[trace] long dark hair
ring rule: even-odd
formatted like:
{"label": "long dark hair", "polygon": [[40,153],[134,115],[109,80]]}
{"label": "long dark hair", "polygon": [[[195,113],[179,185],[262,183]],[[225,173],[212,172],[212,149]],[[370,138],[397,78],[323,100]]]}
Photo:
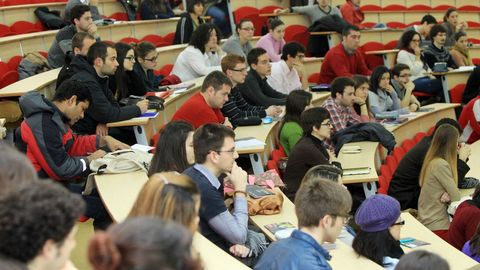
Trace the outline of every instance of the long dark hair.
{"label": "long dark hair", "polygon": [[159,172],[173,171],[182,172],[190,166],[188,163],[185,143],[189,133],[194,131],[193,126],[187,122],[183,121],[171,121],[161,130],[155,153],[152,159],[151,166],[148,173],[149,176]]}
{"label": "long dark hair", "polygon": [[388,73],[390,74],[390,72],[388,68],[384,66],[379,66],[374,69],[370,78],[370,91],[371,91],[378,95],[379,83],[383,75],[383,74]]}
{"label": "long dark hair", "polygon": [[474,192],[472,196],[472,199],[467,201],[469,204],[474,205],[479,208],[480,208],[480,184],[477,184],[477,185]]}
{"label": "long dark hair", "polygon": [[[286,107],[285,115],[281,122],[280,128],[278,130],[280,134],[283,127],[286,122],[295,122],[301,126],[301,122],[300,117],[306,106],[310,105],[312,98],[312,94],[303,90],[294,90],[287,96],[286,103]],[[279,139],[279,133],[278,136]]]}
{"label": "long dark hair", "polygon": [[[355,91],[361,86],[364,84],[369,84],[369,80],[366,76],[360,75],[354,75],[352,78],[353,82],[354,80],[354,85]],[[355,103],[354,102],[353,107],[355,111],[358,115],[361,115],[361,107],[359,104]],[[367,98],[365,102],[367,107],[367,110],[370,116],[370,107],[368,97],[367,95]]]}
{"label": "long dark hair", "polygon": [[205,46],[208,42],[210,37],[210,33],[214,30],[216,31],[217,39],[217,44],[221,43],[220,42],[221,36],[221,32],[218,27],[211,23],[206,23],[199,25],[197,29],[192,33],[189,44],[197,49],[199,49],[204,55],[205,51]]}
{"label": "long dark hair", "polygon": [[119,64],[115,73],[116,91],[116,96],[117,100],[127,97],[129,92],[128,85],[128,77],[124,68],[123,64],[126,56],[129,50],[133,50],[133,47],[125,43],[119,42],[115,44],[115,48],[117,53],[117,61]]}
{"label": "long dark hair", "polygon": [[409,51],[411,51],[411,48],[409,48],[410,43],[413,39],[414,36],[417,35],[421,38],[421,35],[417,32],[414,30],[409,30],[405,32],[404,32],[400,38],[399,43],[399,49],[403,49]]}
{"label": "long dark hair", "polygon": [[388,256],[394,258],[400,258],[404,253],[400,246],[400,242],[394,239],[390,233],[388,229],[378,232],[367,232],[360,230],[355,237],[352,246],[356,253],[369,259],[382,266],[384,257]]}

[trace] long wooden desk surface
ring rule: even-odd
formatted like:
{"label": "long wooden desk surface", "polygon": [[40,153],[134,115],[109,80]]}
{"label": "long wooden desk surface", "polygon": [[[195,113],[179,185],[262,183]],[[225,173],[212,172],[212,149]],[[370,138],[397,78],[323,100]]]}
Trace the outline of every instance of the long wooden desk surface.
{"label": "long wooden desk surface", "polygon": [[353,154],[344,153],[341,149],[336,160],[341,163],[343,170],[345,170],[366,167],[370,167],[370,173],[366,174],[343,176],[342,180],[344,184],[374,182],[378,181],[378,177],[376,169],[377,168],[376,159],[377,150],[379,143],[377,142],[364,141],[362,142],[354,142],[345,144],[346,147],[350,146],[359,146],[362,152]]}
{"label": "long wooden desk surface", "polygon": [[387,130],[391,131],[395,137],[397,144],[400,145],[404,140],[413,138],[414,135],[418,132],[427,132],[429,128],[435,125],[437,121],[443,118],[449,118],[456,119],[455,110],[456,107],[460,106],[460,104],[455,104],[437,103],[423,107],[428,108],[434,108],[434,111],[428,112],[417,112],[415,116],[411,118],[407,121],[401,124],[397,125],[386,125]]}
{"label": "long wooden desk surface", "polygon": [[[126,219],[143,186],[148,180],[147,174],[142,171],[137,171],[124,174],[112,174],[96,175],[95,180],[99,194],[108,212],[116,222],[120,222]],[[202,259],[205,269],[214,270],[223,270],[227,265],[229,269],[250,269],[216,246],[199,233],[195,233],[194,237],[193,246]]]}
{"label": "long wooden desk surface", "polygon": [[406,247],[402,247],[406,253],[416,250],[426,250],[437,254],[448,261],[451,270],[464,270],[473,266],[478,265],[478,263],[455,248],[440,238],[414,218],[411,214],[405,212],[400,215],[405,220],[405,224],[401,230],[401,237],[412,237],[432,244],[411,249]]}
{"label": "long wooden desk surface", "polygon": [[16,82],[1,89],[0,90],[0,97],[17,97],[21,96],[27,92],[33,90],[37,90],[42,91],[53,83],[55,83],[61,68],[50,70],[27,78]]}

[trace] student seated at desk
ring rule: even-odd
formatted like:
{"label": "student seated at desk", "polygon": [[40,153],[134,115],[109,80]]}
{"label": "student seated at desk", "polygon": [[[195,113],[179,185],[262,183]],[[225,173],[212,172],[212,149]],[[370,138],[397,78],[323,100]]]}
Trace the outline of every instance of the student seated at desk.
{"label": "student seated at desk", "polygon": [[72,127],[74,131],[80,134],[90,134],[105,135],[109,134],[118,139],[129,144],[134,144],[136,141],[132,128],[117,128],[107,129],[106,124],[108,123],[126,120],[136,117],[147,111],[148,105],[148,100],[142,100],[133,105],[121,107],[116,101],[112,93],[108,87],[108,76],[114,75],[118,65],[115,47],[103,42],[97,42],[90,47],[86,58],[80,56],[75,58],[72,62],[71,67],[75,74],[70,79],[81,82],[88,89],[92,98],[90,105],[85,114],[85,118],[81,119]]}
{"label": "student seated at desk", "polygon": [[323,64],[321,65],[320,76],[320,83],[329,84],[337,77],[351,77],[356,74],[368,76],[372,74],[372,70],[369,70],[362,55],[358,50],[360,43],[360,31],[358,27],[354,26],[346,26],[342,33],[342,42],[331,49],[328,52],[325,56]]}
{"label": "student seated at desk", "polygon": [[239,21],[236,26],[236,33],[228,38],[222,46],[222,50],[227,54],[233,54],[242,56],[245,58],[253,47],[250,41],[252,40],[255,29],[253,24],[251,20],[246,18]]}
{"label": "student seated at desk", "polygon": [[[425,156],[432,142],[433,135],[430,136],[426,136],[411,149],[400,161],[397,168],[393,174],[391,183],[387,194],[395,198],[400,202],[402,211],[409,208],[418,209],[418,198],[420,193],[419,178]],[[470,147],[464,144],[458,149],[457,168],[457,173],[459,181],[459,187],[466,188],[471,188],[472,186],[468,185],[464,179],[465,176],[470,169],[466,162],[470,154]],[[441,125],[447,124],[452,126],[460,132],[462,130],[459,124],[454,119],[448,118],[444,118],[436,122],[434,134]]]}
{"label": "student seated at desk", "polygon": [[454,69],[457,67],[454,62],[452,57],[449,52],[450,51],[446,48],[447,30],[443,25],[438,24],[433,26],[430,32],[431,40],[432,38],[432,43],[428,46],[424,48],[424,52],[425,62],[433,71],[436,63],[444,62],[449,70]]}
{"label": "student seated at desk", "polygon": [[368,99],[368,95],[370,87],[369,79],[365,76],[359,75],[355,75],[351,78],[354,82],[355,91],[354,94],[353,111],[359,116],[362,122],[366,122],[375,121],[374,117],[370,110]]}
{"label": "student seated at desk", "polygon": [[340,163],[333,161],[334,155],[333,153],[325,148],[324,143],[325,139],[330,138],[332,127],[330,120],[330,115],[326,109],[319,107],[316,107],[305,110],[301,115],[301,123],[304,135],[296,144],[291,151],[288,160],[284,178],[287,188],[284,192],[287,197],[293,201],[296,193],[306,172],[313,166],[323,164],[333,164],[339,167],[341,167]]}
{"label": "student seated at desk", "polygon": [[287,98],[285,114],[280,124],[279,133],[279,140],[284,150],[286,155],[288,156],[293,148],[303,135],[303,130],[301,126],[301,115],[304,110],[312,107],[311,101],[312,99],[312,94],[303,90],[295,90],[289,94]]}
{"label": "student seated at desk", "polygon": [[309,84],[307,79],[308,75],[307,75],[303,61],[305,54],[305,48],[300,44],[296,42],[289,42],[283,47],[282,52],[281,60],[277,62],[272,63],[271,74],[267,77],[267,81],[270,86],[280,92],[288,95],[291,91],[299,89],[308,89]]}
{"label": "student seated at desk", "polygon": [[68,1],[65,7],[64,13],[64,17],[65,21],[70,21],[71,19],[71,11],[73,7],[80,5],[88,5],[91,11],[93,21],[103,19],[102,15],[100,14],[97,5],[98,7],[98,0],[68,0]]}
{"label": "student seated at desk", "polygon": [[142,0],[139,7],[140,19],[144,20],[167,19],[172,17],[175,15],[172,9],[168,0]]}
{"label": "student seated at desk", "polygon": [[326,16],[332,15],[336,15],[342,17],[340,10],[335,6],[328,5],[330,1],[326,0],[316,0],[317,4],[302,6],[293,7],[285,9],[277,9],[273,12],[277,14],[279,13],[296,12],[308,16],[310,23],[312,24],[318,20]]}
{"label": "student seated at desk", "polygon": [[204,10],[204,0],[192,0],[187,2],[187,12],[182,14],[177,24],[173,44],[182,44],[189,43],[192,34],[200,24],[202,24],[205,22],[201,16]]}
{"label": "student seated at desk", "polygon": [[450,270],[450,267],[448,263],[445,259],[434,253],[424,250],[416,250],[403,255],[394,270]]}
{"label": "student seated at desk", "polygon": [[0,257],[15,261],[24,264],[23,268],[1,268],[5,269],[16,269],[47,270],[76,269],[69,261],[70,255],[76,244],[77,221],[85,210],[85,204],[79,195],[73,194],[59,184],[47,180],[42,181],[33,181],[27,185],[14,189],[0,200],[0,249]]}
{"label": "student seated at desk", "polygon": [[387,195],[379,194],[367,198],[357,210],[355,214],[355,222],[360,228],[355,237],[352,246],[356,253],[369,259],[383,267],[387,270],[393,270],[401,257],[404,253],[399,243],[401,229],[405,222],[400,216],[400,205],[397,200]]}
{"label": "student seated at desk", "polygon": [[[47,100],[36,91],[31,91],[20,98],[20,103],[25,119],[22,123],[16,140],[26,152],[28,157],[34,166],[39,178],[49,178],[64,183],[74,192],[79,193],[83,192],[83,186],[68,182],[86,176],[90,173],[89,162],[102,157],[107,153],[102,148],[113,151],[120,149],[126,149],[130,147],[109,136],[89,135],[75,135],[69,127],[83,117],[85,112],[92,102],[92,97],[87,87],[81,82],[69,79],[58,88],[52,101]],[[94,218],[94,227],[104,229],[112,222],[97,194],[83,196],[87,203],[87,209],[86,216]]]}
{"label": "student seated at desk", "polygon": [[74,57],[78,55],[86,57],[89,49],[91,45],[95,43],[96,41],[94,37],[88,33],[84,32],[77,32],[73,37],[71,47],[72,45],[71,52],[66,52],[65,62],[60,71],[57,78],[56,83],[56,88],[58,88],[62,82],[69,78],[73,76],[74,73],[70,66],[71,62],[72,62]]}
{"label": "student seated at desk", "polygon": [[256,48],[262,48],[266,51],[271,62],[276,62],[280,61],[280,55],[281,57],[283,47],[286,43],[284,39],[285,31],[285,26],[284,22],[279,19],[269,19],[268,24],[269,33],[261,37],[256,44]]}
{"label": "student seated at desk", "polygon": [[397,56],[397,63],[405,64],[409,66],[412,77],[411,78],[415,86],[416,91],[438,95],[439,96],[443,95],[443,89],[441,81],[433,76],[426,75],[425,72],[431,72],[431,68],[427,65],[425,56],[420,47],[421,35],[413,30],[410,30],[403,33],[399,41],[399,46],[400,50]]}
{"label": "student seated at desk", "polygon": [[231,80],[233,86],[226,102],[221,109],[223,115],[229,119],[234,127],[241,125],[253,117],[263,118],[267,116],[279,116],[283,111],[282,107],[273,105],[269,106],[268,108],[264,106],[254,106],[249,104],[243,97],[239,89],[239,85],[244,84],[247,74],[247,70],[245,62],[245,58],[239,55],[229,54],[222,59],[221,64],[223,73]]}
{"label": "student seated at desk", "polygon": [[343,225],[347,223],[352,203],[351,197],[347,190],[338,184],[331,181],[324,180],[320,178],[305,182],[300,186],[295,199],[295,212],[298,219],[298,230],[293,231],[292,235],[288,238],[282,239],[272,244],[264,253],[254,268],[256,270],[283,270],[306,269],[330,270],[332,269],[328,262],[331,258],[330,254],[320,245],[326,242],[334,243],[342,230]]}
{"label": "student seated at desk", "polygon": [[364,14],[361,10],[360,5],[361,7],[361,0],[346,0],[346,3],[341,6],[340,11],[341,13],[343,18],[350,24],[359,27],[361,27],[361,23],[363,22],[364,18]]}
{"label": "student seated at desk", "polygon": [[392,118],[396,118],[400,114],[405,114],[409,113],[408,108],[402,108],[397,93],[393,87],[390,83],[390,71],[384,66],[379,66],[374,69],[372,76],[370,78],[370,86],[371,86],[368,99],[369,100],[370,108],[374,116],[378,119],[378,115],[383,115],[387,114],[392,115]]}
{"label": "student seated at desk", "polygon": [[220,61],[223,54],[219,46],[220,38],[221,33],[215,25],[208,23],[203,23],[193,33],[189,43],[189,46],[182,51],[178,56],[172,70],[171,74],[178,76],[181,80],[183,82],[195,79],[206,75],[213,71],[217,71],[221,70]]}
{"label": "student seated at desk", "polygon": [[215,123],[222,124],[231,128],[232,126],[228,118],[225,118],[220,110],[227,101],[232,85],[231,80],[224,74],[220,71],[213,71],[205,77],[200,91],[191,96],[176,112],[172,117],[172,121],[183,120],[191,124],[196,128],[197,128],[204,124],[211,123]]}
{"label": "student seated at desk", "polygon": [[391,73],[393,77],[391,80],[391,84],[393,87],[400,101],[400,107],[409,109],[409,111],[413,112],[417,111],[420,107],[420,103],[412,93],[415,87],[414,83],[410,79],[411,75],[409,66],[404,64],[398,63],[393,68]]}
{"label": "student seated at desk", "polygon": [[480,263],[480,225],[478,225],[475,233],[471,239],[465,243],[461,251],[476,261]]}
{"label": "student seated at desk", "polygon": [[425,226],[443,239],[447,240],[450,223],[449,216],[446,210],[449,203],[460,200],[461,195],[458,189],[457,156],[457,150],[459,135],[458,129],[450,125],[441,125],[436,130],[429,148],[426,154],[419,179],[419,184],[421,188],[420,195],[418,201],[418,220]]}
{"label": "student seated at desk", "polygon": [[459,124],[463,129],[461,136],[461,140],[469,144],[471,144],[479,140],[480,138],[480,96],[473,99],[465,105],[458,120]]}
{"label": "student seated at desk", "polygon": [[455,42],[455,34],[459,32],[464,32],[468,27],[468,25],[466,21],[459,21],[458,16],[459,16],[457,8],[451,7],[446,12],[443,18],[443,25],[447,31],[447,37],[446,39],[445,46],[448,47],[454,46]]}
{"label": "student seated at desk", "polygon": [[133,68],[133,72],[136,73],[137,77],[142,81],[146,88],[148,92],[154,92],[158,91],[159,84],[162,77],[154,75],[154,70],[157,64],[157,60],[158,54],[155,45],[146,41],[144,41],[134,46],[135,54],[135,60]]}
{"label": "student seated at desk", "polygon": [[192,165],[194,164],[193,137],[194,129],[192,125],[184,121],[171,121],[161,129],[149,170],[147,175],[151,176],[156,173],[172,171],[182,172]]}
{"label": "student seated at desk", "polygon": [[128,219],[118,224],[113,225],[105,232],[100,232],[93,236],[89,243],[88,252],[88,258],[93,270],[141,269],[161,269],[182,270],[187,269],[198,270],[202,269],[201,261],[192,254],[192,247],[193,237],[192,233],[182,226],[175,223],[158,218],[152,217],[137,217]]}
{"label": "student seated at desk", "polygon": [[267,76],[271,74],[271,66],[267,52],[261,48],[256,48],[251,50],[247,57],[247,60],[250,67],[245,83],[239,86],[239,88],[243,96],[251,105],[267,107],[273,105],[285,105],[286,95],[275,90],[267,82]]}
{"label": "student seated at desk", "polygon": [[[417,32],[420,36],[421,40],[419,46],[422,48],[429,45],[431,43],[430,36],[430,31],[433,26],[437,24],[437,22],[436,18],[429,14],[425,14],[422,18],[420,22],[420,25],[412,25],[406,28],[404,33],[408,31],[413,31]],[[401,46],[399,41],[399,43],[398,48],[402,48],[404,46]]]}
{"label": "student seated at desk", "polygon": [[117,53],[117,59],[116,59],[119,64],[115,72],[114,76],[109,76],[109,87],[112,92],[115,96],[117,100],[121,100],[123,98],[129,97],[130,95],[143,96],[146,94],[147,90],[146,86],[143,81],[133,70],[134,65],[135,61],[135,56],[134,49],[130,45],[123,43],[119,42],[115,44],[115,49]]}
{"label": "student seated at desk", "polygon": [[66,26],[58,31],[52,43],[48,52],[48,62],[51,68],[57,68],[61,67],[65,64],[65,60],[66,54],[71,48],[71,44],[73,36],[78,32],[86,32],[93,36],[99,41],[100,39],[96,26],[93,22],[90,7],[82,4],[83,5],[78,5],[72,8],[71,13],[71,25]]}
{"label": "student seated at desk", "polygon": [[[200,209],[200,230],[201,234],[222,249],[226,251],[236,245],[244,245],[248,239],[248,211],[246,195],[247,173],[238,166],[235,161],[238,157],[235,147],[234,139],[236,134],[230,129],[218,124],[206,124],[195,130],[193,142],[195,157],[195,165],[184,171],[199,187],[201,196]],[[222,178],[231,182],[234,189],[234,208],[232,212],[228,211],[225,205]]]}
{"label": "student seated at desk", "polygon": [[450,53],[457,67],[466,66],[473,66],[472,60],[469,54],[468,41],[467,34],[463,32],[457,32],[454,36],[455,40],[455,44],[454,45],[450,51]]}
{"label": "student seated at desk", "polygon": [[461,250],[465,243],[467,241],[473,237],[477,227],[480,223],[480,185],[477,185],[471,199],[467,200],[463,202],[458,206],[456,210],[449,228],[448,235],[448,242],[457,249]]}

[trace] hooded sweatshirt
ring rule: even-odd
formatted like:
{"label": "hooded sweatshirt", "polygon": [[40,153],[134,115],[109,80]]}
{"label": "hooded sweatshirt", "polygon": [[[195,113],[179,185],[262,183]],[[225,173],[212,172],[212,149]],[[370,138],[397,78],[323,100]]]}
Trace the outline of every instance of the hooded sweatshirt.
{"label": "hooded sweatshirt", "polygon": [[69,119],[51,102],[45,98],[36,91],[31,91],[20,98],[20,107],[24,116],[24,120],[21,124],[20,128],[22,148],[26,150],[26,154],[41,178],[50,178],[56,180],[68,180],[89,174],[89,163],[86,157],[87,153],[96,151],[98,147],[99,139],[96,135],[84,136],[74,135],[68,125]]}

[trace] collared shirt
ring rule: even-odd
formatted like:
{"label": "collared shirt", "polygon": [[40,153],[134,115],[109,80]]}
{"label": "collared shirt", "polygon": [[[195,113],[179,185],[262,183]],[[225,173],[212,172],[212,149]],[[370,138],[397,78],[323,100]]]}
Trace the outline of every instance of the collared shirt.
{"label": "collared shirt", "polygon": [[287,64],[284,60],[279,60],[281,61],[272,63],[271,74],[270,76],[267,76],[267,81],[270,86],[274,89],[280,92],[285,94],[289,94],[292,90],[302,89],[302,84],[300,80],[299,74],[295,68],[290,69]]}
{"label": "collared shirt", "polygon": [[257,270],[290,270],[305,269],[328,270],[332,269],[328,262],[332,258],[328,251],[323,248],[313,237],[306,233],[298,230],[295,230],[289,238],[282,239],[270,245],[270,247],[265,251],[254,269]]}
{"label": "collared shirt", "polygon": [[203,165],[198,163],[193,166],[193,167],[202,173],[215,188],[216,189],[218,190],[220,188],[221,184],[217,177],[211,173],[211,171]]}
{"label": "collared shirt", "polygon": [[362,122],[358,114],[354,113],[352,107],[346,107],[336,103],[332,97],[329,97],[321,106],[327,109],[330,115],[330,118],[333,129],[333,134],[353,124],[356,124]]}

